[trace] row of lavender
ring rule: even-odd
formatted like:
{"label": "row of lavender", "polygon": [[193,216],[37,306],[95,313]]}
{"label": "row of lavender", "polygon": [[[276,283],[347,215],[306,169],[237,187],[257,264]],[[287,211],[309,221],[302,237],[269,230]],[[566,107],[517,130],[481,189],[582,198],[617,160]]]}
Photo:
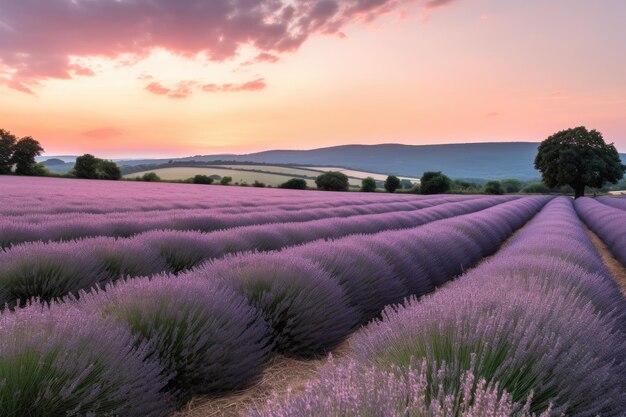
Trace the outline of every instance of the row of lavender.
{"label": "row of lavender", "polygon": [[343,415],[526,416],[540,414],[544,416],[624,416],[626,402],[626,301],[587,235],[569,199],[560,198],[551,202],[494,257],[443,289],[420,300],[412,298],[402,306],[385,309],[382,319],[367,326],[352,338],[350,360],[345,363],[331,364],[320,379],[309,384],[303,393],[271,400],[265,408],[250,411],[250,417],[331,417]]}
{"label": "row of lavender", "polygon": [[29,243],[15,246],[0,254],[0,305],[8,304],[12,307],[20,300],[25,301],[33,297],[48,301],[80,290],[102,285],[126,276],[148,276],[163,272],[179,273],[209,259],[218,258],[230,253],[256,250],[266,251],[322,239],[337,238],[356,233],[377,233],[385,230],[415,227],[432,221],[477,211],[512,199],[508,197],[486,197],[453,203],[446,203],[447,197],[431,199],[424,203],[425,208],[408,211],[323,219],[314,221],[271,224],[242,227],[211,233],[200,233],[192,231],[152,231],[126,239],[100,237],[60,243]]}
{"label": "row of lavender", "polygon": [[[607,198],[600,200],[600,202],[590,198],[578,198],[575,203],[576,210],[581,218],[607,245],[616,258],[626,267],[626,211],[606,204],[614,204],[613,201],[621,202],[621,199]],[[626,204],[623,205],[624,209],[626,209]]]}
{"label": "row of lavender", "polygon": [[417,228],[348,237],[332,241],[320,241],[278,252],[241,254],[208,263],[188,273],[122,281],[98,291],[46,307],[39,304],[3,313],[0,318],[0,355],[3,359],[0,376],[0,404],[5,416],[33,415],[163,416],[194,393],[212,393],[239,388],[255,380],[273,351],[305,356],[326,351],[336,345],[359,325],[377,313],[371,304],[396,303],[409,294],[420,295],[447,281],[498,248],[501,243],[545,204],[546,197],[513,200],[475,213],[435,222]]}
{"label": "row of lavender", "polygon": [[445,202],[471,199],[476,197],[445,196],[400,202],[386,201],[363,204],[343,205],[327,208],[313,203],[310,208],[301,205],[299,210],[289,210],[282,208],[239,212],[240,205],[233,205],[228,213],[205,209],[135,212],[100,214],[74,214],[70,216],[44,216],[24,220],[19,217],[0,217],[0,248],[30,241],[50,241],[67,240],[91,236],[130,236],[150,230],[193,230],[206,232],[250,225],[291,222],[299,222],[336,217],[345,217],[399,211],[409,211]]}
{"label": "row of lavender", "polygon": [[398,201],[416,199],[413,195],[396,195],[392,196],[376,193],[342,193],[340,197],[332,193],[290,190],[210,186],[187,184],[117,182],[45,178],[2,176],[0,182],[3,199],[12,203],[0,206],[0,215],[21,215],[37,213],[103,213],[125,211],[163,210],[193,208],[227,208],[233,206],[239,206],[263,208],[267,205],[289,204],[297,200],[303,207],[312,203],[326,202],[332,205],[354,202],[372,202],[391,199]]}

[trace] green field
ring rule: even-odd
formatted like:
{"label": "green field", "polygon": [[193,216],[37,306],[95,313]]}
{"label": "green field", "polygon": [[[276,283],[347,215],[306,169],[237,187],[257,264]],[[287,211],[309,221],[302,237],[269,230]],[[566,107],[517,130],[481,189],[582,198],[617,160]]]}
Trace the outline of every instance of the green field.
{"label": "green field", "polygon": [[[233,178],[233,183],[240,183],[245,182],[251,185],[255,180],[275,187],[294,177],[293,176],[285,174],[278,174],[263,172],[256,172],[244,170],[231,169],[220,167],[174,167],[172,168],[164,168],[130,174],[125,176],[125,178],[131,178],[140,177],[148,172],[155,172],[162,180],[183,180],[194,177],[196,175],[218,175],[222,177],[229,176]],[[305,179],[309,187],[315,187],[315,183],[313,179]]]}

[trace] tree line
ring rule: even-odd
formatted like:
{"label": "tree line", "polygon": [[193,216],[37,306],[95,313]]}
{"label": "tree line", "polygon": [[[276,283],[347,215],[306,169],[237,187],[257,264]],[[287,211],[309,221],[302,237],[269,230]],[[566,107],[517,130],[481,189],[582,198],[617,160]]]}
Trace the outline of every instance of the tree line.
{"label": "tree line", "polygon": [[[622,164],[618,153],[614,145],[605,142],[600,132],[580,126],[555,133],[540,143],[534,165],[542,173],[542,183],[525,184],[518,180],[489,181],[484,184],[461,180],[452,180],[441,172],[424,172],[420,184],[412,184],[393,175],[388,176],[382,185],[386,191],[391,193],[401,190],[424,194],[437,194],[453,192],[499,194],[520,192],[537,193],[547,193],[552,192],[573,193],[576,198],[583,196],[588,186],[601,191],[607,183],[614,184],[623,179],[626,166]],[[45,151],[38,141],[29,136],[18,138],[9,131],[0,129],[0,175],[50,175],[46,167],[36,162],[36,158]],[[77,158],[69,177],[92,179],[117,180],[122,179],[122,172],[115,162],[98,158],[90,154],[85,154]],[[348,191],[350,187],[348,176],[341,172],[331,171],[320,175],[314,180],[318,189],[328,191]],[[293,178],[280,185],[280,188],[293,189],[307,189],[307,182],[301,178]],[[360,192],[374,192],[379,188],[376,180],[370,176],[362,180]],[[215,179],[204,175],[197,175],[186,181],[198,184],[212,184]],[[135,179],[146,181],[161,181],[156,173],[149,172]],[[219,180],[221,185],[230,185],[232,177],[225,177]],[[264,183],[256,181],[251,186],[258,187],[265,187]]]}

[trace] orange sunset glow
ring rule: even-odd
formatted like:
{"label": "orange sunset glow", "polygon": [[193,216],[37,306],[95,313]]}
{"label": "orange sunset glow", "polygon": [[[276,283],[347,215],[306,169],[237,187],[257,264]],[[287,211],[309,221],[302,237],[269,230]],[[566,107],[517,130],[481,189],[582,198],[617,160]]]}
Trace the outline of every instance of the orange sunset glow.
{"label": "orange sunset glow", "polygon": [[619,0],[490,1],[484,0],[321,0],[217,0],[213,1],[135,0],[0,0],[0,126],[20,136],[31,135],[43,144],[47,155],[93,153],[112,158],[254,152],[269,149],[306,149],[350,143],[390,143],[421,144],[500,141],[540,141],[563,127],[586,125],[598,129],[622,152],[626,150],[626,2]]}

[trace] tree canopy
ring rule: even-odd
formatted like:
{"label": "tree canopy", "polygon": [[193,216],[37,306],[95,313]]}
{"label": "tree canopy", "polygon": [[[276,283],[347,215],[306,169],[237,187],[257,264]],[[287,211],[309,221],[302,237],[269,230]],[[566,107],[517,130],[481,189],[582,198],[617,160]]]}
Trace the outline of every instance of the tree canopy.
{"label": "tree canopy", "polygon": [[318,188],[327,191],[348,191],[349,187],[349,182],[348,177],[344,174],[340,172],[334,171],[330,171],[325,173],[318,176],[315,181]]}
{"label": "tree canopy", "polygon": [[485,185],[485,193],[489,194],[500,195],[504,194],[504,190],[502,187],[501,183],[498,181],[488,181]]}
{"label": "tree canopy", "polygon": [[623,178],[626,167],[621,162],[617,151],[613,144],[606,144],[601,133],[595,130],[588,131],[584,126],[558,132],[549,137],[540,144],[535,161],[535,167],[542,172],[542,181],[550,188],[568,185],[573,188],[576,198],[583,196],[587,186],[597,188],[602,187],[606,182],[615,183]]}
{"label": "tree canopy", "polygon": [[366,178],[362,180],[362,184],[361,189],[362,192],[375,192],[377,187],[376,186],[376,182],[374,178],[370,177],[366,177]]}
{"label": "tree canopy", "polygon": [[387,192],[394,193],[400,186],[400,181],[398,177],[392,175],[387,177],[384,183],[384,187]]}
{"label": "tree canopy", "polygon": [[88,179],[94,179],[117,180],[121,179],[122,176],[121,171],[115,162],[107,160],[100,159],[90,154],[86,154],[77,158],[74,166],[73,173],[77,178]]}
{"label": "tree canopy", "polygon": [[452,182],[450,178],[438,171],[439,172],[425,172],[421,178],[420,187],[420,192],[423,194],[439,194],[448,192],[450,190]]}
{"label": "tree canopy", "polygon": [[39,142],[31,137],[27,136],[22,138],[18,141],[17,141],[13,147],[13,153],[10,161],[15,165],[15,174],[20,175],[41,175],[43,171],[37,166],[35,158],[40,155],[44,151]]}
{"label": "tree canopy", "polygon": [[15,145],[17,141],[16,137],[8,131],[0,129],[0,175],[10,174],[13,163],[12,161],[13,151]]}
{"label": "tree canopy", "polygon": [[292,178],[285,182],[280,185],[280,188],[287,189],[299,189],[303,190],[307,188],[307,184],[306,180],[299,178]]}

